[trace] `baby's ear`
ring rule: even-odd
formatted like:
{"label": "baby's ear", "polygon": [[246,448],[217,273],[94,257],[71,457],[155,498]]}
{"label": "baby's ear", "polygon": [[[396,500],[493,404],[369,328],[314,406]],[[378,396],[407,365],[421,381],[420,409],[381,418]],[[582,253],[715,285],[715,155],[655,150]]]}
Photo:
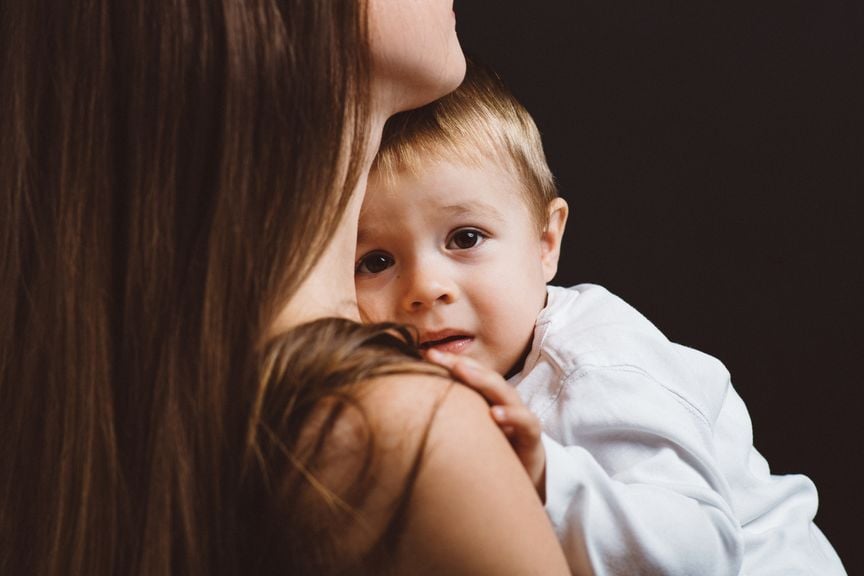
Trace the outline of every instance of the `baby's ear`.
{"label": "baby's ear", "polygon": [[559,260],[561,243],[566,225],[569,210],[567,202],[559,197],[551,200],[547,208],[547,221],[545,229],[541,236],[541,261],[543,268],[545,281],[550,282],[556,274]]}

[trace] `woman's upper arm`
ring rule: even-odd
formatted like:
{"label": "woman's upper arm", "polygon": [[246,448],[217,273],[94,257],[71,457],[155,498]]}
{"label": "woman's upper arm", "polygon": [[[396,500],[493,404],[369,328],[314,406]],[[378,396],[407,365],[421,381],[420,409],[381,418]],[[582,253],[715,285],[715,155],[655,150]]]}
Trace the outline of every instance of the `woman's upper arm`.
{"label": "woman's upper arm", "polygon": [[405,526],[397,553],[397,560],[404,572],[413,574],[484,575],[570,575],[565,558],[535,490],[507,441],[489,417],[488,406],[478,394],[460,385],[450,385],[431,421],[418,475],[412,490]]}

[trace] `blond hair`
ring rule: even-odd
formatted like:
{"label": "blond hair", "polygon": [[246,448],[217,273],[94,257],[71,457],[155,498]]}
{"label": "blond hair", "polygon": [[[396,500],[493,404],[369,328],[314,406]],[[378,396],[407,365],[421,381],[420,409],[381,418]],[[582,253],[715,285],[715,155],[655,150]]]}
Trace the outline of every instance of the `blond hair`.
{"label": "blond hair", "polygon": [[514,170],[523,189],[523,197],[539,230],[546,229],[548,203],[558,196],[556,184],[547,163],[539,131],[531,116],[506,87],[498,75],[488,68],[469,60],[465,79],[456,91],[422,108],[401,113],[391,118],[386,125],[381,146],[372,169],[376,177],[391,182],[403,171],[417,172],[431,161],[455,161],[479,167],[492,160],[497,162],[506,170]]}

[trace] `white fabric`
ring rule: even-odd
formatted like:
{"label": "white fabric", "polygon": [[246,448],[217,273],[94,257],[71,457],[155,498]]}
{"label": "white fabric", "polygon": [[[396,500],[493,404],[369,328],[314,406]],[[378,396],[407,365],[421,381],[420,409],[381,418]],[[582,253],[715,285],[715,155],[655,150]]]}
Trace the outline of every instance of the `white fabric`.
{"label": "white fabric", "polygon": [[842,575],[846,572],[831,545],[812,521],[818,504],[816,489],[807,477],[799,475],[771,476],[766,460],[753,447],[751,422],[744,403],[732,387],[727,370],[718,360],[692,349],[669,342],[643,315],[600,286],[581,285],[568,289],[549,286],[547,305],[537,320],[532,347],[522,371],[511,379],[523,399],[542,421],[547,459],[545,505],[569,559],[588,554],[596,574],[733,575]]}

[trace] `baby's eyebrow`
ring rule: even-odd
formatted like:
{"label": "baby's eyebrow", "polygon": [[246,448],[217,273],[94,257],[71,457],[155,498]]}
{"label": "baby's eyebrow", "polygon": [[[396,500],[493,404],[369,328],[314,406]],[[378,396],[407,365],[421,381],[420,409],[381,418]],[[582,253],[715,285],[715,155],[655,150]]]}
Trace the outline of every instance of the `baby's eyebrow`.
{"label": "baby's eyebrow", "polygon": [[365,227],[360,229],[359,227],[357,237],[356,244],[360,245],[368,241],[369,237],[375,236],[369,228]]}
{"label": "baby's eyebrow", "polygon": [[504,220],[503,216],[497,207],[488,203],[480,202],[466,202],[451,205],[443,206],[442,210],[449,212],[456,216],[480,214],[485,217],[494,219],[500,222]]}
{"label": "baby's eyebrow", "polygon": [[[504,223],[505,219],[501,211],[495,206],[488,203],[476,201],[469,201],[446,205],[435,209],[448,213],[448,217],[473,216],[481,215],[485,218],[494,220],[499,223]],[[374,238],[381,235],[381,231],[375,224],[369,225],[358,227],[357,244],[363,244],[369,242],[370,238]]]}
{"label": "baby's eyebrow", "polygon": [[378,223],[367,223],[358,227],[356,244],[358,245],[367,244],[371,242],[376,242],[383,236],[387,235],[388,228],[386,224]]}

